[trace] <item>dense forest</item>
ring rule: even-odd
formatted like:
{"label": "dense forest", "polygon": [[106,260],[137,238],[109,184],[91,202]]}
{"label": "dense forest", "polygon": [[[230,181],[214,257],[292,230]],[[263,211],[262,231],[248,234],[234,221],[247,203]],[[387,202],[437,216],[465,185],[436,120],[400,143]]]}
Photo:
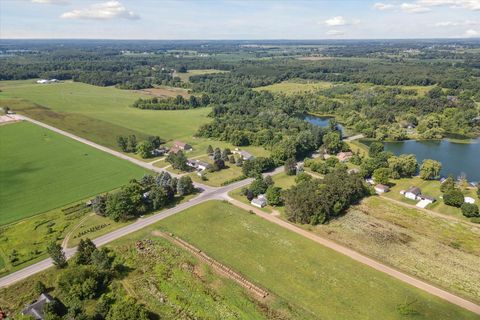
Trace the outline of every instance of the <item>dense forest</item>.
{"label": "dense forest", "polygon": [[[193,94],[190,99],[176,98],[139,100],[132,105],[137,108],[161,110],[197,108],[208,105],[214,107],[211,115],[214,121],[199,130],[198,135],[228,141],[238,146],[260,145],[272,150],[274,158],[281,160],[307,153],[320,145],[323,131],[302,121],[302,114],[311,113],[334,116],[353,131],[378,140],[403,140],[407,138],[434,139],[441,138],[450,133],[472,136],[480,134],[479,102],[480,98],[480,43],[474,40],[376,41],[125,41],[10,41],[0,41],[0,80],[47,78],[67,79],[102,86],[116,86],[122,89],[139,89],[163,85],[189,88]],[[330,83],[330,87],[291,95],[258,91],[254,88],[280,83],[284,81],[320,81]],[[193,69],[215,69],[229,72],[190,76],[190,82],[181,81],[178,75]]]}

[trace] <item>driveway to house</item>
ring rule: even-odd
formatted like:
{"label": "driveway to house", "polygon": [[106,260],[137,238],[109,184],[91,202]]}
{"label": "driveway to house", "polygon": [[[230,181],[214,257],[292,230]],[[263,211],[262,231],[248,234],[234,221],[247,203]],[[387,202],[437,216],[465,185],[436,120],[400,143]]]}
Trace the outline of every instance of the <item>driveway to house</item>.
{"label": "driveway to house", "polygon": [[[344,246],[311,233],[273,215],[264,212],[254,207],[232,198],[227,194],[231,191],[247,185],[253,181],[249,178],[223,187],[214,188],[199,184],[195,185],[200,191],[199,195],[172,208],[164,210],[145,218],[139,218],[133,223],[92,240],[98,246],[103,246],[113,241],[151,225],[172,215],[209,200],[225,200],[238,207],[253,212],[260,217],[298,234],[368,266],[452,303],[480,315],[480,306],[472,302],[441,289],[361,254]],[[100,145],[35,120],[22,116],[23,119],[31,122],[116,156],[156,172],[164,171],[151,165]],[[4,277],[0,278],[0,287],[6,287],[53,266],[52,260],[48,258]],[[77,247],[65,250],[66,258],[70,258],[76,253]],[[280,167],[265,175],[272,175],[282,172],[284,168]],[[443,218],[448,216],[437,214]]]}

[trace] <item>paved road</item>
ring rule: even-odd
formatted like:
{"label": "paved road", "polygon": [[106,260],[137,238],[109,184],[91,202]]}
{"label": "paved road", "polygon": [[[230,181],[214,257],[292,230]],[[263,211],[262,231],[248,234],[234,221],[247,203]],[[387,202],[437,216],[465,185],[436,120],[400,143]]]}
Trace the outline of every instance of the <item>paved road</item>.
{"label": "paved road", "polygon": [[[323,238],[249,205],[234,199],[228,195],[229,191],[248,185],[253,179],[246,179],[226,186],[215,188],[197,184],[197,188],[201,189],[201,193],[193,199],[145,218],[141,218],[131,224],[102,236],[92,241],[98,246],[102,246],[122,237],[142,229],[174,214],[208,200],[225,200],[241,208],[255,212],[258,216],[289,230],[303,236],[377,270],[443,299],[480,315],[480,306],[476,304],[395,269],[370,258],[330,240]],[[161,169],[102,146],[64,131],[23,116],[24,119],[71,138],[151,170],[161,173]],[[51,259],[46,259],[4,277],[0,279],[0,288],[5,287],[51,267],[52,263]],[[77,248],[70,248],[65,251],[67,258],[72,258]],[[264,175],[280,173],[284,168],[278,168],[271,172]]]}

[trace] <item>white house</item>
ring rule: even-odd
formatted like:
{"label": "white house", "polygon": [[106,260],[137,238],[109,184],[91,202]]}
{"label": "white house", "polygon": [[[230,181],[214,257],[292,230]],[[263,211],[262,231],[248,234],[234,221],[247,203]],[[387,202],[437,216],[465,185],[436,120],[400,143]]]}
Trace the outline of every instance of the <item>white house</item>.
{"label": "white house", "polygon": [[37,80],[36,83],[39,84],[48,84],[49,82],[49,80],[45,79],[39,79],[41,80]]}
{"label": "white house", "polygon": [[464,202],[467,203],[473,204],[475,203],[475,199],[472,198],[467,196],[468,197],[464,197]]}
{"label": "white house", "polygon": [[267,202],[264,196],[265,195],[259,195],[258,197],[253,199],[251,202],[252,205],[258,207],[258,208],[262,208],[266,206],[267,204]]}
{"label": "white house", "polygon": [[404,196],[409,199],[413,200],[417,200],[417,199],[421,193],[421,189],[417,187],[411,187],[410,189],[406,190]]}

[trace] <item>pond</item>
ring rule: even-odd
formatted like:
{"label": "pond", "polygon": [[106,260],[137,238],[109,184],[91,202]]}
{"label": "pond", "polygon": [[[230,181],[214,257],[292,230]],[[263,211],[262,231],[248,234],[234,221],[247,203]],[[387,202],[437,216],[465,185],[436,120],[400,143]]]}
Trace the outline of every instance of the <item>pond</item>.
{"label": "pond", "polygon": [[[305,115],[304,120],[314,125],[324,128],[329,127],[329,123],[331,119],[335,119],[332,117],[326,117],[311,115]],[[342,132],[342,136],[346,136],[346,131],[344,127],[340,124],[337,124],[337,128]]]}
{"label": "pond", "polygon": [[390,151],[396,155],[405,154],[415,154],[419,165],[425,159],[432,159],[442,162],[442,167],[441,176],[447,176],[450,174],[456,177],[463,175],[470,181],[480,182],[480,137],[471,143],[456,143],[445,139],[436,141],[421,141],[411,140],[400,142],[388,142],[384,143],[386,151]]}

